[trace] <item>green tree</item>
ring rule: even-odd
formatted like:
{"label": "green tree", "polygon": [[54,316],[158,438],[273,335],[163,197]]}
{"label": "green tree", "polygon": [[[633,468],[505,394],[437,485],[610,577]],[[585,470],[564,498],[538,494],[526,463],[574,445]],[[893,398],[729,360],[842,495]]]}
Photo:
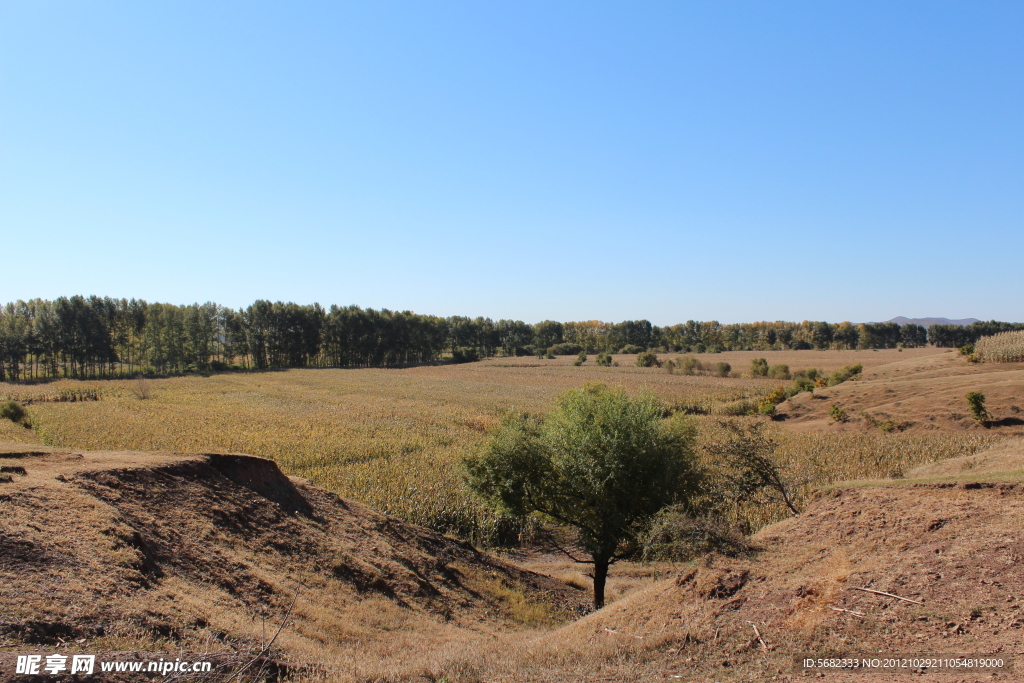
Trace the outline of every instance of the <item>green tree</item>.
{"label": "green tree", "polygon": [[991,418],[985,406],[985,402],[986,398],[982,392],[977,391],[973,391],[966,394],[967,403],[972,415],[977,422],[983,423]]}
{"label": "green tree", "polygon": [[474,491],[488,501],[516,515],[538,514],[576,530],[579,544],[592,559],[572,559],[594,565],[594,608],[603,607],[606,578],[611,564],[640,552],[645,531],[652,517],[666,506],[688,502],[696,493],[702,479],[693,454],[694,427],[683,417],[662,420],[662,406],[652,397],[631,398],[621,391],[596,382],[561,395],[553,412],[542,420],[519,414],[509,416],[479,454],[465,460],[468,481]]}

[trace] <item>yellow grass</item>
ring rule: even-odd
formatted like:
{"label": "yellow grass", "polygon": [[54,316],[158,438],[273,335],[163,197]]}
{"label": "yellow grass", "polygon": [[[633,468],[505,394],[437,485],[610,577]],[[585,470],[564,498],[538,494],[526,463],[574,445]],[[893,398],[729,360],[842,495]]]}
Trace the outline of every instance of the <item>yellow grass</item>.
{"label": "yellow grass", "polygon": [[[761,396],[779,384],[776,380],[675,375],[662,369],[632,367],[632,356],[616,356],[620,367],[572,366],[573,356],[544,361],[533,358],[498,359],[471,364],[400,369],[325,369],[235,374],[150,380],[151,398],[138,399],[134,381],[61,382],[31,386],[0,385],[0,397],[28,401],[35,431],[3,427],[0,438],[15,441],[40,440],[47,445],[95,450],[141,450],[246,453],[273,458],[285,471],[404,519],[462,535],[488,535],[497,520],[473,500],[462,481],[456,462],[481,442],[507,409],[546,412],[560,393],[597,379],[633,392],[649,391],[668,404],[697,405],[714,412],[730,402]],[[780,455],[791,477],[801,482],[801,495],[817,484],[843,479],[893,475],[919,464],[973,453],[986,443],[985,438],[965,435],[794,434],[773,426],[782,445]],[[824,371],[853,362],[885,364],[896,351],[882,352],[778,352],[793,369],[815,365]],[[745,372],[751,356],[772,356],[772,352],[706,354]],[[784,514],[775,505],[745,512],[753,528]],[[100,400],[61,402],[58,397],[93,388]],[[700,418],[702,441],[718,438],[714,418]]]}

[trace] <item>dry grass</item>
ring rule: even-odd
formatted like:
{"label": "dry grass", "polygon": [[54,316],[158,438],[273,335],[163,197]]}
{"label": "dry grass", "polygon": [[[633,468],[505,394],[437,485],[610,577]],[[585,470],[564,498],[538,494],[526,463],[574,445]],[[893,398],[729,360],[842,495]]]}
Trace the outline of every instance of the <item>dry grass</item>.
{"label": "dry grass", "polygon": [[1024,362],[1024,331],[1010,331],[982,338],[975,344],[975,354],[981,362],[994,363]]}
{"label": "dry grass", "polygon": [[[697,406],[716,412],[729,403],[763,395],[778,385],[778,380],[670,374],[663,369],[634,367],[631,356],[616,356],[620,367],[572,366],[573,357],[496,359],[471,364],[400,369],[304,370],[150,380],[147,400],[137,399],[137,380],[80,382],[64,381],[42,386],[0,385],[0,394],[28,402],[35,432],[0,424],[2,439],[85,449],[196,452],[241,452],[272,458],[287,472],[409,521],[465,536],[491,537],[498,520],[472,500],[462,480],[456,462],[485,439],[507,409],[546,412],[560,393],[595,379],[634,392],[649,391],[670,406]],[[920,464],[973,453],[990,442],[983,437],[963,434],[921,435],[797,433],[774,427],[781,446],[779,455],[803,495],[816,485],[846,479],[896,475]],[[705,365],[722,360],[745,372],[753,357],[767,357],[770,364],[786,363],[793,369],[815,366],[824,373],[852,362],[863,362],[867,372],[895,359],[912,360],[923,350],[893,351],[732,352],[700,356]],[[783,516],[783,510],[771,504],[741,512],[752,529]],[[713,418],[698,418],[702,441],[720,438]],[[101,399],[69,402],[55,399],[76,393]]]}

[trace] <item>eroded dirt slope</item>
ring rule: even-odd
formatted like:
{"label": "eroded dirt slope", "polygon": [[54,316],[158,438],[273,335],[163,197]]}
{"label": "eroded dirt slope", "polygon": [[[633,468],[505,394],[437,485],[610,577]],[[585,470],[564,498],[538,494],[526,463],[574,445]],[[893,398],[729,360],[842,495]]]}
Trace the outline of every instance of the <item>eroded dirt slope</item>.
{"label": "eroded dirt slope", "polygon": [[[753,538],[763,550],[745,560],[715,556],[681,570],[676,577],[630,595],[518,650],[515,659],[494,657],[484,680],[591,681],[743,681],[804,680],[791,664],[794,653],[835,654],[849,652],[922,653],[998,653],[1024,660],[1024,488],[1018,484],[970,483],[843,488],[825,494],[800,515],[764,529]],[[919,675],[858,674],[826,674],[825,681],[923,681]],[[1024,680],[1024,669],[998,676],[967,674],[936,677],[944,681]],[[860,587],[897,595],[911,602],[862,591]]]}
{"label": "eroded dirt slope", "polygon": [[[493,641],[500,633],[518,629],[514,618],[525,611],[534,619],[552,621],[583,609],[587,595],[558,581],[515,568],[458,541],[397,520],[283,474],[272,461],[247,456],[70,452],[21,445],[0,450],[0,648],[57,647],[87,650],[230,651],[266,641],[291,609],[291,617],[275,644],[281,663],[295,669],[326,670],[332,680],[370,680],[384,663],[394,672],[417,667],[418,655],[444,644]],[[409,669],[402,675],[430,674]]]}

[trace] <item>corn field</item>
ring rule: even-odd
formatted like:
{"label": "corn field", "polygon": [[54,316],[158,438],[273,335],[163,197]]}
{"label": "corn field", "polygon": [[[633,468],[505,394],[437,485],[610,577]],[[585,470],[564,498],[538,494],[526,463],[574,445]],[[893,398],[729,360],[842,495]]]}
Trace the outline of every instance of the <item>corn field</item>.
{"label": "corn field", "polygon": [[975,355],[981,362],[997,363],[1024,362],[1024,331],[1008,331],[979,339],[975,346]]}
{"label": "corn field", "polygon": [[[709,414],[696,416],[701,444],[720,437],[715,416],[734,403],[766,395],[779,383],[768,379],[674,375],[657,368],[572,366],[571,359],[551,361],[485,362],[454,366],[399,369],[298,369],[278,372],[236,373],[151,380],[143,398],[132,380],[82,381],[67,380],[46,385],[0,385],[0,398],[26,402],[34,430],[3,424],[0,440],[41,442],[51,446],[99,450],[248,453],[273,459],[287,472],[403,519],[466,538],[485,540],[509,538],[511,522],[478,505],[462,480],[459,460],[481,444],[508,409],[546,413],[561,392],[595,380],[624,388],[628,393],[649,392],[672,408]],[[976,452],[990,442],[984,437],[962,434],[906,435],[843,433],[825,434],[793,433],[771,424],[787,476],[798,483],[798,494],[805,497],[815,486],[840,480],[892,476],[919,464]],[[783,516],[771,503],[736,511],[752,529]]]}

